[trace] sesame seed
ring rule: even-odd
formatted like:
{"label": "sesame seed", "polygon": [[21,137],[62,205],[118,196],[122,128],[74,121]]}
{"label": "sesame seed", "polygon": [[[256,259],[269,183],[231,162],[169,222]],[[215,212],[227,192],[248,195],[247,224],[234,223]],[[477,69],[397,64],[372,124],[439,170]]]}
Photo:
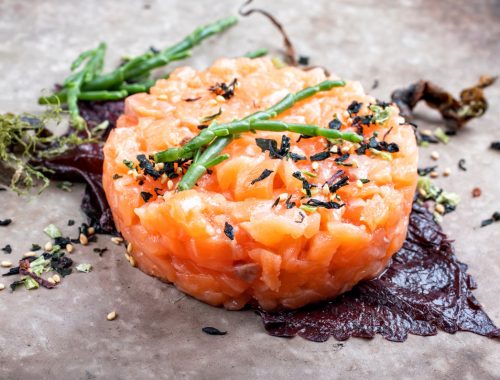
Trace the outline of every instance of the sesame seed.
{"label": "sesame seed", "polygon": [[87,229],[89,235],[93,235],[95,232],[95,228],[93,227],[89,227],[88,230]]}
{"label": "sesame seed", "polygon": [[173,182],[172,180],[168,180],[167,183],[167,188],[168,190],[172,190],[174,186]]}
{"label": "sesame seed", "polygon": [[111,240],[111,242],[117,245],[119,245],[123,242],[123,238],[119,237],[112,237]]}
{"label": "sesame seed", "polygon": [[418,191],[421,196],[425,198],[426,196],[427,198],[427,194],[426,192],[423,188],[419,188]]}
{"label": "sesame seed", "polygon": [[445,210],[445,207],[441,204],[436,204],[435,207],[435,211],[441,214],[444,214]]}
{"label": "sesame seed", "polygon": [[209,102],[211,105],[217,105],[218,104],[216,99],[210,99]]}
{"label": "sesame seed", "polygon": [[0,283],[0,291],[5,289],[5,285]]}
{"label": "sesame seed", "polygon": [[430,174],[431,179],[432,178],[436,178],[438,177],[438,173],[436,171],[432,171]]}
{"label": "sesame seed", "polygon": [[433,151],[430,156],[433,160],[438,160],[439,158],[439,153],[437,151]]}
{"label": "sesame seed", "polygon": [[86,245],[88,244],[88,240],[87,236],[82,233],[81,233],[79,237],[79,240],[82,245]]}
{"label": "sesame seed", "polygon": [[128,254],[132,253],[133,248],[132,243],[129,242],[127,246],[126,250]]}
{"label": "sesame seed", "polygon": [[341,148],[341,152],[344,153],[345,153],[349,152],[351,147],[349,145],[345,145]]}
{"label": "sesame seed", "polygon": [[165,184],[166,181],[167,183],[168,178],[169,177],[165,174],[162,174],[160,182],[161,184]]}
{"label": "sesame seed", "polygon": [[430,129],[427,129],[423,130],[419,133],[421,133],[421,135],[427,136],[431,136],[433,134],[431,130]]}
{"label": "sesame seed", "polygon": [[32,257],[36,256],[36,252],[30,251],[29,251],[25,253],[24,252],[23,257]]}
{"label": "sesame seed", "polygon": [[216,98],[215,98],[217,102],[225,102],[226,99],[221,95],[217,95]]}
{"label": "sesame seed", "polygon": [[53,247],[52,243],[51,242],[47,242],[44,247],[44,250],[48,252],[52,251]]}
{"label": "sesame seed", "polygon": [[356,185],[358,188],[362,188],[363,187],[363,183],[359,178],[356,182]]}
{"label": "sesame seed", "polygon": [[156,163],[155,166],[156,169],[159,170],[163,170],[164,168],[164,163]]}
{"label": "sesame seed", "polygon": [[339,146],[335,145],[330,148],[330,152],[335,153],[339,152],[338,151],[338,147]]}
{"label": "sesame seed", "polygon": [[166,100],[168,99],[167,95],[163,94],[159,95],[157,98],[160,100]]}
{"label": "sesame seed", "polygon": [[128,258],[128,260],[132,267],[136,267],[137,265],[135,260],[133,256],[129,255]]}
{"label": "sesame seed", "polygon": [[55,283],[55,280],[51,277],[47,279],[48,282],[54,285],[55,285],[56,281]]}
{"label": "sesame seed", "polygon": [[54,274],[52,277],[52,279],[56,282],[54,283],[59,283],[61,282],[61,278],[58,274]]}
{"label": "sesame seed", "polygon": [[182,167],[178,167],[176,170],[177,175],[178,174],[182,174],[183,170],[182,172]]}
{"label": "sesame seed", "polygon": [[5,260],[1,262],[0,265],[1,267],[8,268],[12,266],[12,263],[9,261]]}
{"label": "sesame seed", "polygon": [[113,312],[108,313],[106,317],[106,318],[108,321],[112,321],[116,319],[117,317],[117,315],[116,311],[111,311]]}
{"label": "sesame seed", "polygon": [[443,173],[443,175],[447,177],[448,176],[451,174],[451,170],[450,168],[446,168]]}
{"label": "sesame seed", "polygon": [[66,246],[66,250],[68,253],[72,253],[74,250],[74,246],[71,244],[67,244]]}
{"label": "sesame seed", "polygon": [[279,195],[280,202],[281,201],[285,201],[288,197],[288,193],[283,193]]}
{"label": "sesame seed", "polygon": [[318,170],[319,166],[319,163],[315,161],[316,162],[313,162],[311,166],[314,171]]}

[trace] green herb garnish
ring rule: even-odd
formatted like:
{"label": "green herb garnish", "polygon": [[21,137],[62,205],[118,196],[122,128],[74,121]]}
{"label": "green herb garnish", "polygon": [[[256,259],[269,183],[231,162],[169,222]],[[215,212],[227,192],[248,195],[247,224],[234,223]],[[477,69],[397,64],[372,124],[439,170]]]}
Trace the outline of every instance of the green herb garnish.
{"label": "green herb garnish", "polygon": [[78,264],[75,268],[77,271],[85,273],[88,273],[92,271],[92,265],[87,263],[81,263],[83,264]]}
{"label": "green herb garnish", "polygon": [[49,224],[44,230],[44,231],[47,235],[53,239],[57,238],[62,236],[62,234],[58,227],[53,224]]}

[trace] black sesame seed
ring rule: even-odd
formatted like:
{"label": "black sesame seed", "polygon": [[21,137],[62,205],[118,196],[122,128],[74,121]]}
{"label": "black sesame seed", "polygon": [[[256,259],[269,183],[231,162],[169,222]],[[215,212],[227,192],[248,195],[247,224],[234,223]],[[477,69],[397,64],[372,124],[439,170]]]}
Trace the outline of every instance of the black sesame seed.
{"label": "black sesame seed", "polygon": [[225,222],[224,231],[225,235],[231,240],[234,240],[234,227],[230,224],[227,222]]}

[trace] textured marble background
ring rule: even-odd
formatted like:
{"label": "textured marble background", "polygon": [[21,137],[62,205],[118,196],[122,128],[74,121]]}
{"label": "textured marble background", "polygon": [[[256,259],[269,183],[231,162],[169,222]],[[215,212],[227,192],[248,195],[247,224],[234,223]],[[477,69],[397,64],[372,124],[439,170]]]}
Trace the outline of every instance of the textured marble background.
{"label": "textured marble background", "polygon": [[[78,249],[72,256],[76,262],[91,262],[95,269],[89,274],[75,273],[54,291],[0,291],[0,379],[74,379],[247,378],[299,379],[304,378],[447,378],[500,379],[500,344],[489,339],[465,333],[424,338],[412,336],[403,345],[378,338],[369,341],[354,338],[340,345],[334,340],[318,344],[299,339],[279,339],[266,336],[258,317],[250,312],[230,312],[204,305],[129,266],[121,249],[109,243],[109,237],[101,236],[97,245]],[[324,65],[344,78],[360,80],[368,90],[376,78],[380,84],[373,94],[387,100],[391,90],[422,78],[430,79],[456,92],[477,80],[480,74],[500,74],[500,1],[367,0],[363,1],[259,1],[255,3],[272,11],[284,23],[299,53],[311,56],[311,63]],[[66,76],[69,64],[78,53],[102,40],[109,44],[107,63],[112,67],[122,54],[138,54],[151,45],[163,47],[177,40],[198,25],[236,12],[241,1],[138,0],[134,1],[0,0],[0,111],[36,111],[36,96]],[[445,218],[444,229],[455,242],[459,258],[468,264],[480,287],[475,293],[495,322],[500,325],[500,224],[477,230],[480,221],[500,209],[500,154],[487,149],[491,140],[500,140],[500,84],[487,90],[491,108],[483,118],[475,121],[447,146],[440,145],[440,168],[451,167],[452,176],[437,181],[448,190],[458,192],[463,200],[457,211]],[[51,222],[63,226],[70,217],[79,223],[84,219],[78,207],[82,188],[77,186],[70,194],[53,187],[38,197],[21,198],[11,193],[0,193],[1,218],[14,218],[12,226],[0,229],[0,247],[10,242],[15,250],[9,259],[15,260],[35,242],[46,242],[42,229]],[[257,14],[224,34],[203,44],[188,63],[202,69],[220,55],[236,56],[263,46],[276,53],[281,47],[280,35]],[[419,106],[421,128],[437,125],[436,113]],[[224,338],[204,335],[200,328],[211,324],[229,332]],[[106,322],[105,314],[114,309],[120,314],[116,321]],[[470,193],[474,186],[482,187],[483,196],[472,200]],[[430,149],[421,151],[421,166],[429,164]],[[457,171],[458,159],[466,158],[468,172]],[[91,249],[106,246],[110,249],[101,259]],[[67,234],[75,235],[75,227],[62,227]]]}

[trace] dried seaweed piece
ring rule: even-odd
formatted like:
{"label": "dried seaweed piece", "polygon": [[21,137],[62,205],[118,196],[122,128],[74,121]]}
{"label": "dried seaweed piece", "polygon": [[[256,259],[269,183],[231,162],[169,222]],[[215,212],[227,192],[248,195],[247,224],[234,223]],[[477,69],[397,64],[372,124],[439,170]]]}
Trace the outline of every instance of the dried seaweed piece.
{"label": "dried seaweed piece", "polygon": [[267,312],[254,305],[254,310],[261,316],[266,330],[271,336],[288,337],[298,335],[311,341],[324,342],[332,336],[338,340],[345,340],[351,337],[373,338],[378,333],[388,340],[402,342],[410,334],[426,336],[437,334],[438,328],[451,334],[460,331],[467,331],[492,338],[500,338],[500,331],[483,310],[472,293],[476,287],[475,282],[467,272],[467,266],[456,259],[451,243],[425,207],[414,202],[407,237],[402,248],[393,258],[392,262],[383,274],[375,279],[358,284],[353,290],[332,300],[292,311]]}
{"label": "dried seaweed piece", "polygon": [[248,0],[239,8],[239,14],[243,16],[248,16],[254,13],[259,13],[266,17],[278,30],[282,36],[285,48],[285,53],[286,61],[291,65],[296,66],[298,65],[296,57],[295,49],[284,28],[280,22],[272,15],[268,12],[262,9],[258,8],[252,8],[247,10],[243,10],[254,0]]}
{"label": "dried seaweed piece", "polygon": [[227,333],[227,331],[222,331],[216,328],[212,327],[203,327],[202,330],[205,333],[209,335],[219,335],[219,336],[228,334]]}
{"label": "dried seaweed piece", "polygon": [[407,117],[411,117],[413,109],[419,101],[424,100],[428,106],[439,111],[449,129],[453,131],[459,130],[471,119],[482,116],[487,111],[488,103],[484,95],[483,89],[495,83],[496,77],[485,76],[481,76],[477,84],[469,88],[462,90],[460,94],[460,99],[456,99],[451,94],[440,87],[429,81],[420,80],[406,88],[395,90],[391,95],[392,101],[396,103],[400,109],[403,116]]}

